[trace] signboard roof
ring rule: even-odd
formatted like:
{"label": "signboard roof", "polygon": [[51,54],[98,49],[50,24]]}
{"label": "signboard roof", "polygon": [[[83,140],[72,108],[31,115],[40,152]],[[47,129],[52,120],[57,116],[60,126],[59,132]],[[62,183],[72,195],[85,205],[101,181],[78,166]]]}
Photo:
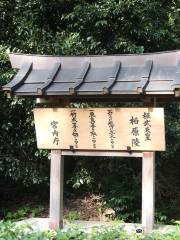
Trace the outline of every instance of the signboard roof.
{"label": "signboard roof", "polygon": [[98,56],[77,56],[73,57],[57,56],[42,56],[34,55],[10,54],[10,59],[13,67],[20,70],[11,82],[3,86],[3,90],[9,93],[21,96],[46,97],[50,96],[63,98],[67,98],[74,101],[78,100],[99,99],[103,100],[114,99],[118,101],[123,98],[126,100],[137,99],[139,100],[146,97],[170,98],[176,100],[180,100],[180,51],[174,51],[170,52],[154,53],[153,54]]}

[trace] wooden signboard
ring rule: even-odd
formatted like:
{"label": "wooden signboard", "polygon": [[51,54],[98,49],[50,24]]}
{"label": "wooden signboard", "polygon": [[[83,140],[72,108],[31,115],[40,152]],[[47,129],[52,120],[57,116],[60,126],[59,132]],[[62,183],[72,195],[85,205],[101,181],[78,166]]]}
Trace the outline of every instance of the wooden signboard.
{"label": "wooden signboard", "polygon": [[36,132],[38,148],[43,149],[59,149],[66,150],[70,149],[87,150],[112,150],[125,151],[129,150],[144,151],[165,151],[164,109],[162,108],[100,108],[82,109],[60,108],[36,108],[34,112]]}

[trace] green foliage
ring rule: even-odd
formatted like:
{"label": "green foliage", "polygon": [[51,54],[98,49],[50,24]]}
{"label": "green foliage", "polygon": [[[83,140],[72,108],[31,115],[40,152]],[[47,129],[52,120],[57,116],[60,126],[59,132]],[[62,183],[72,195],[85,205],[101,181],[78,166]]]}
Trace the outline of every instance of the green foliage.
{"label": "green foliage", "polygon": [[90,172],[86,169],[83,167],[79,168],[79,167],[75,169],[75,173],[70,179],[66,181],[67,184],[71,184],[72,186],[72,188],[77,189],[81,187],[81,188],[83,187],[81,186],[90,188],[92,186],[93,180],[93,179]]}
{"label": "green foliage", "polygon": [[129,0],[124,1],[108,0],[84,1],[79,0],[75,1],[70,0],[66,1],[41,1],[37,0],[29,1],[22,0],[18,1],[9,1],[3,0],[0,4],[1,13],[0,15],[1,27],[0,36],[1,42],[7,44],[13,49],[19,51],[35,53],[58,54],[83,54],[128,53],[141,53],[146,51],[168,50],[178,48],[180,41],[178,36],[179,32],[179,15],[178,0],[173,0],[169,1]]}
{"label": "green foliage", "polygon": [[157,225],[158,224],[164,224],[162,223],[166,224],[167,220],[166,212],[163,212],[162,210],[160,211],[155,213],[155,217]]}
{"label": "green foliage", "polygon": [[38,240],[36,239],[43,240],[54,240],[55,234],[55,233],[51,231],[41,232],[34,232],[30,225],[15,225],[15,223],[7,222],[0,221],[0,240]]}
{"label": "green foliage", "polygon": [[[9,61],[8,56],[8,51],[7,47],[6,47],[2,45],[0,45],[0,68],[6,68],[5,69],[7,72],[7,66],[9,65],[8,62],[9,64],[8,59]],[[0,69],[2,70],[4,69]]]}
{"label": "green foliage", "polygon": [[29,217],[35,218],[33,217],[38,217],[40,213],[42,213],[44,209],[42,206],[36,207],[32,208],[34,207],[29,206],[25,206],[23,207],[22,207],[18,209],[14,212],[7,212],[4,217],[5,220],[15,221],[20,220],[22,220]]}
{"label": "green foliage", "polygon": [[68,231],[64,230],[60,230],[56,232],[54,231],[45,231],[41,232],[35,231],[28,225],[18,225],[10,222],[6,222],[0,221],[0,240],[37,240],[74,240],[72,239],[81,240],[137,240],[176,240],[180,239],[180,230],[178,227],[176,231],[165,233],[155,233],[147,235],[147,236],[135,234],[136,233],[128,234],[122,227],[117,225],[110,227],[94,227],[88,232],[80,228],[74,227],[69,228]]}
{"label": "green foliage", "polygon": [[[47,151],[37,150],[36,145],[35,132],[34,127],[32,110],[35,105],[32,100],[19,99],[15,97],[8,99],[1,90],[0,95],[0,111],[1,115],[0,120],[0,171],[2,176],[9,177],[16,181],[21,180],[25,185],[47,182],[49,172],[47,168],[48,164],[48,157]],[[10,69],[10,65],[8,60],[7,49],[8,48],[0,46],[0,84],[3,85],[11,79],[14,75],[15,71]]]}
{"label": "green foliage", "polygon": [[176,240],[180,239],[180,233],[177,229],[177,232],[172,232],[163,234],[159,233],[155,233],[148,236],[143,239],[147,240],[163,240],[161,239],[166,240]]}
{"label": "green foliage", "polygon": [[76,211],[70,211],[69,213],[64,216],[64,218],[70,221],[79,220],[80,220],[80,213]]}

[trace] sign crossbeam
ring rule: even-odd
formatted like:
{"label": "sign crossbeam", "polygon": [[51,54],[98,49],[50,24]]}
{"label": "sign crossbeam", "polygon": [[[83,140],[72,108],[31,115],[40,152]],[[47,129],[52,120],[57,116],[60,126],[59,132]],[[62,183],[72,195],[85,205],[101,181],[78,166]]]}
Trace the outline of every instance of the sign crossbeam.
{"label": "sign crossbeam", "polygon": [[131,153],[123,151],[80,151],[76,150],[74,151],[62,150],[61,153],[62,156],[96,156],[113,157],[143,157],[143,153],[141,152],[131,152]]}

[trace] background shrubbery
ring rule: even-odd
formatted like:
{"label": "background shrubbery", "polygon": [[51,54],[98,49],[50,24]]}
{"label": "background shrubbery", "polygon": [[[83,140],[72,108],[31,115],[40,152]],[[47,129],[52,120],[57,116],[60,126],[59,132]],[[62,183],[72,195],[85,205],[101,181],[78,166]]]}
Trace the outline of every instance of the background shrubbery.
{"label": "background shrubbery", "polygon": [[[7,52],[11,51],[40,54],[61,54],[65,55],[138,53],[178,49],[180,45],[180,10],[178,5],[179,1],[147,0],[128,0],[124,1],[106,0],[87,1],[79,0],[74,1],[20,0],[1,0],[0,5],[0,86],[9,81],[16,72],[10,68]],[[46,192],[49,181],[49,160],[47,151],[37,150],[32,112],[31,111],[35,104],[32,99],[7,99],[1,90],[0,95],[0,182],[1,198],[0,202],[2,206],[9,198],[17,198],[19,193],[15,187],[12,188],[12,181],[17,186],[32,186],[36,189],[43,186]],[[96,159],[83,157],[67,159],[65,169],[65,194],[74,193],[82,195],[88,192],[101,195],[106,206],[113,208],[119,218],[128,221],[136,221],[140,220],[141,198],[141,161],[136,159],[102,158]],[[157,222],[170,222],[180,217],[180,163],[179,159],[180,153],[180,105],[174,102],[158,106],[164,106],[166,115],[167,152],[157,154],[156,167],[156,190]]]}

